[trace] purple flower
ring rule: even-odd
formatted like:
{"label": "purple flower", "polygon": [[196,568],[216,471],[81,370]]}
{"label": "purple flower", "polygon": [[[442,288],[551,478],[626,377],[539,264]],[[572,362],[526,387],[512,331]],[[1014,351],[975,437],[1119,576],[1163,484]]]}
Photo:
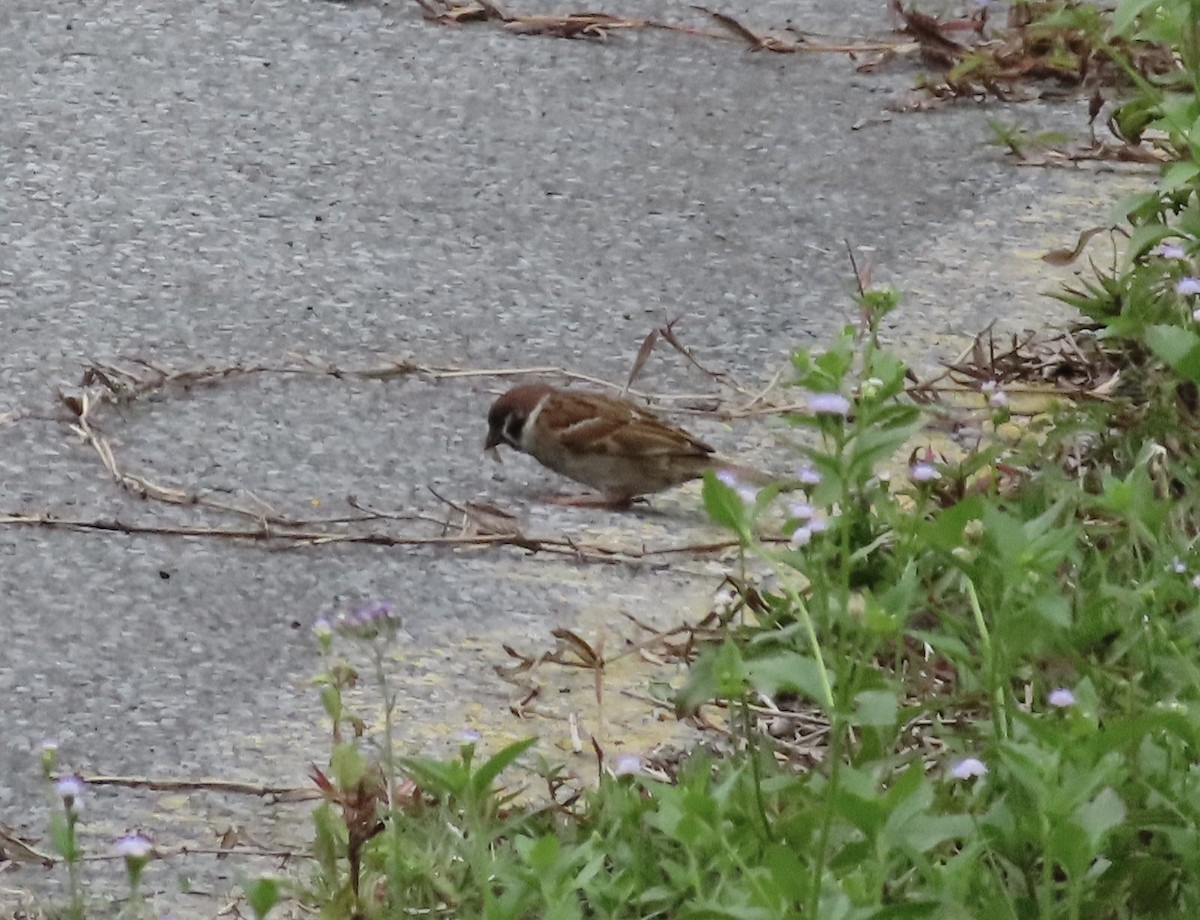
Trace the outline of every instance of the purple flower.
{"label": "purple flower", "polygon": [[471,728],[467,728],[459,731],[459,740],[465,743],[472,744],[478,742],[482,739],[482,735],[478,730]]}
{"label": "purple flower", "polygon": [[737,488],[739,484],[738,476],[733,471],[726,469],[722,469],[716,472],[715,477],[718,481],[731,488]]}
{"label": "purple flower", "polygon": [[789,539],[789,544],[795,548],[801,548],[809,544],[812,538],[813,532],[810,525],[805,525],[795,529]]}
{"label": "purple flower", "polygon": [[1187,572],[1187,566],[1181,559],[1175,558],[1170,567],[1171,571],[1177,574],[1183,574]]}
{"label": "purple flower", "polygon": [[116,842],[115,848],[117,855],[128,860],[146,860],[153,852],[153,844],[149,839],[140,834],[131,834],[119,838]]}
{"label": "purple flower", "polygon": [[635,775],[643,771],[642,757],[635,753],[626,753],[618,756],[615,761],[613,768],[613,772],[615,776]]}
{"label": "purple flower", "polygon": [[849,399],[838,393],[826,392],[824,393],[809,393],[807,401],[809,410],[815,415],[830,415],[847,416],[852,408]]}
{"label": "purple flower", "polygon": [[810,532],[814,534],[821,533],[827,531],[830,525],[829,518],[823,514],[816,514],[806,525]]}
{"label": "purple flower", "polygon": [[69,808],[73,805],[84,795],[87,786],[82,779],[75,775],[68,775],[59,778],[55,783],[55,791]]}
{"label": "purple flower", "polygon": [[1185,251],[1180,245],[1163,242],[1151,252],[1165,259],[1181,260],[1186,257]]}
{"label": "purple flower", "polygon": [[941,475],[933,464],[922,462],[913,464],[910,468],[910,477],[914,482],[925,483],[935,481],[941,478]]}
{"label": "purple flower", "polygon": [[1067,688],[1057,688],[1049,693],[1047,697],[1048,704],[1057,708],[1063,708],[1075,705],[1076,698],[1073,692]]}
{"label": "purple flower", "polygon": [[997,409],[1007,408],[1009,402],[1009,397],[1003,390],[997,390],[989,396],[988,401],[990,407]]}
{"label": "purple flower", "polygon": [[800,484],[808,486],[813,486],[821,483],[821,475],[811,464],[805,463],[798,468],[796,477]]}
{"label": "purple flower", "polygon": [[378,600],[351,612],[339,615],[333,625],[334,629],[341,634],[364,638],[374,638],[383,634],[394,634],[401,626],[400,618],[393,610],[391,604]]}
{"label": "purple flower", "polygon": [[804,521],[810,520],[816,513],[816,509],[810,504],[806,502],[798,502],[790,505],[789,512],[792,518]]}
{"label": "purple flower", "polygon": [[320,617],[313,623],[312,630],[313,634],[318,638],[326,638],[332,635],[334,623],[328,617]]}
{"label": "purple flower", "polygon": [[988,768],[982,760],[972,757],[966,757],[952,766],[950,773],[954,779],[963,780],[985,776],[988,772]]}
{"label": "purple flower", "polygon": [[1177,294],[1181,296],[1191,296],[1200,295],[1200,278],[1189,276],[1181,279],[1176,283],[1175,288]]}

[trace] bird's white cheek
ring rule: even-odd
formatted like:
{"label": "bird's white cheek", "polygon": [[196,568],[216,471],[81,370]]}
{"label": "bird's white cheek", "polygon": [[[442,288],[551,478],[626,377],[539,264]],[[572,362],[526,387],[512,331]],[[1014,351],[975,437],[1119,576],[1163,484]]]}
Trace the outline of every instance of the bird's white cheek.
{"label": "bird's white cheek", "polygon": [[535,454],[538,441],[535,433],[537,429],[538,421],[545,403],[544,397],[528,416],[522,428],[519,440],[521,450],[526,453]]}

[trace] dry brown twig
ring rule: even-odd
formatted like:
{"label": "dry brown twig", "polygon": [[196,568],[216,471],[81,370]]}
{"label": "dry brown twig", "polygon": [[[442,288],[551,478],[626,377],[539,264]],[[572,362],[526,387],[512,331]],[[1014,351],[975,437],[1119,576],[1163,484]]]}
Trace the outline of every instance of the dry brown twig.
{"label": "dry brown twig", "polygon": [[90,786],[102,786],[170,792],[189,791],[205,791],[270,798],[282,801],[293,801],[319,798],[320,794],[312,789],[301,787],[291,787],[215,779],[189,780],[169,779],[135,776],[98,774],[94,775],[80,775],[79,779]]}
{"label": "dry brown twig", "polygon": [[[258,363],[172,368],[138,358],[126,364],[94,363],[86,368],[80,388],[59,393],[72,432],[92,451],[115,484],[132,494],[165,504],[194,507],[252,522],[250,526],[216,526],[62,516],[46,512],[0,513],[0,525],[258,541],[288,548],[341,543],[464,549],[506,546],[532,554],[547,554],[589,563],[666,566],[674,556],[721,553],[736,547],[736,541],[720,540],[635,548],[525,532],[516,516],[492,505],[456,502],[434,493],[450,512],[442,518],[419,512],[383,512],[350,496],[347,503],[360,514],[302,518],[287,514],[248,490],[240,489],[236,501],[215,490],[202,490],[158,482],[123,467],[101,422],[106,410],[175,391],[185,392],[265,375],[300,375],[381,380],[414,375],[436,381],[558,375],[562,378],[630,393],[649,402],[691,402],[678,408],[702,411],[728,419],[805,412],[807,407],[771,398],[788,368],[782,367],[765,387],[753,390],[726,372],[703,364],[682,341],[675,329],[679,316],[652,330],[641,345],[625,386],[555,366],[516,368],[469,368],[426,365],[407,358],[386,358],[356,367],[345,367],[306,356],[291,355],[283,364]],[[1092,352],[1084,354],[1075,340],[1061,338],[1034,346],[1031,339],[1016,340],[1006,351],[981,334],[967,354],[948,364],[941,377],[915,383],[909,390],[916,401],[935,402],[941,392],[958,391],[990,379],[1011,389],[1023,380],[1038,385],[1055,384],[1065,396],[1100,398],[1114,385],[1114,374],[1099,380],[1087,370],[1095,365]],[[658,343],[663,341],[711,381],[738,397],[736,406],[712,394],[673,396],[635,391],[631,387]],[[435,534],[399,532],[379,528],[380,522],[404,520],[434,526]]]}
{"label": "dry brown twig", "polygon": [[[393,546],[445,546],[455,548],[510,546],[530,552],[566,556],[579,561],[631,565],[643,560],[666,566],[665,557],[693,551],[685,544],[635,550],[556,537],[525,535],[514,516],[496,507],[477,503],[458,504],[434,492],[437,498],[460,516],[458,523],[421,514],[381,512],[350,497],[349,504],[361,515],[303,519],[285,514],[252,492],[240,490],[245,500],[233,502],[214,493],[163,484],[123,468],[99,419],[106,407],[123,406],[162,392],[210,386],[267,374],[330,376],[336,378],[385,379],[416,374],[433,380],[521,376],[540,371],[616,389],[615,384],[555,367],[508,369],[470,369],[427,366],[408,359],[390,359],[357,368],[346,368],[304,356],[292,356],[289,364],[242,364],[171,369],[137,358],[124,365],[94,363],[86,369],[80,389],[60,393],[61,404],[70,412],[69,429],[93,451],[110,477],[123,489],[141,497],[173,505],[193,506],[254,521],[252,528],[129,522],[120,520],[60,516],[46,513],[0,515],[0,524],[83,530],[266,541],[287,547],[351,542]],[[367,530],[366,525],[384,520],[413,520],[437,525],[442,532],[435,536]],[[735,545],[730,540],[695,545],[696,553],[720,552]]]}
{"label": "dry brown twig", "polygon": [[489,0],[469,0],[462,2],[447,0],[416,0],[427,20],[444,26],[459,26],[469,23],[493,23],[515,34],[604,41],[615,31],[663,31],[694,37],[742,43],[748,50],[787,54],[802,52],[817,52],[847,54],[887,51],[912,42],[878,41],[824,42],[815,40],[818,36],[789,27],[785,30],[796,37],[790,39],[752,29],[728,14],[697,5],[692,7],[717,24],[717,30],[647,18],[619,16],[605,13],[579,12],[556,15],[509,13]]}

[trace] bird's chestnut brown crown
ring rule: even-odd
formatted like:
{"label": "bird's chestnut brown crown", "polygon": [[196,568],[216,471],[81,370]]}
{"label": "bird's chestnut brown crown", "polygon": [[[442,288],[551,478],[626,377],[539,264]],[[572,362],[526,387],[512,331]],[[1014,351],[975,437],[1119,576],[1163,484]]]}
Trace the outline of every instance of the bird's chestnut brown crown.
{"label": "bird's chestnut brown crown", "polygon": [[515,449],[521,449],[521,438],[526,421],[538,404],[553,388],[543,385],[532,384],[515,387],[497,399],[489,410],[488,419],[489,430],[484,450],[489,450],[505,443]]}

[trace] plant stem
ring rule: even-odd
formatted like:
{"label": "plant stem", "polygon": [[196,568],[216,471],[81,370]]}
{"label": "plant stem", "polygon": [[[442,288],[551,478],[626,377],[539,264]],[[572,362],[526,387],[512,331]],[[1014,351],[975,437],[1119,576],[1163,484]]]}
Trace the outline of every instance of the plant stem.
{"label": "plant stem", "polygon": [[987,665],[987,679],[989,692],[992,702],[992,720],[997,739],[1004,740],[1009,734],[1004,694],[1000,684],[996,660],[996,650],[991,640],[990,632],[985,621],[976,589],[972,580],[964,574],[964,582],[976,628],[979,633]]}

